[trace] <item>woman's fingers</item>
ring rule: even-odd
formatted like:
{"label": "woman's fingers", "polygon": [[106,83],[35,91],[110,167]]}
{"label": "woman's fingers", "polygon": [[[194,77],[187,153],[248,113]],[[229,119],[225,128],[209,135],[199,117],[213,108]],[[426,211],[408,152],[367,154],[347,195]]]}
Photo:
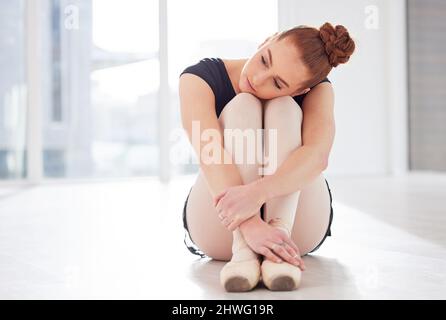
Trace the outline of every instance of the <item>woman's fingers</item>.
{"label": "woman's fingers", "polygon": [[285,236],[284,238],[283,236],[283,241],[290,247],[293,249],[292,256],[300,262],[300,263],[304,270],[305,269],[305,265],[300,253],[300,252],[296,244],[289,238]]}
{"label": "woman's fingers", "polygon": [[230,231],[234,231],[239,225],[238,221],[236,219],[232,220],[228,217],[226,217],[221,220],[223,221],[221,221],[225,228]]}
{"label": "woman's fingers", "polygon": [[300,262],[294,258],[293,257],[293,256],[286,247],[287,246],[285,242],[284,241],[282,245],[277,244],[279,243],[272,242],[268,242],[268,247],[272,249],[272,251],[280,256],[280,258],[286,261],[291,264],[298,266],[299,266]]}
{"label": "woman's fingers", "polygon": [[287,236],[285,236],[281,239],[285,242],[290,246],[298,253],[299,253],[299,249],[292,239],[291,239]]}
{"label": "woman's fingers", "polygon": [[221,192],[217,195],[216,196],[214,199],[213,204],[214,202],[214,207],[218,204],[219,200],[226,194],[226,190],[225,190]]}
{"label": "woman's fingers", "polygon": [[260,252],[259,253],[263,255],[268,259],[272,261],[277,263],[281,263],[282,261],[279,257],[274,254],[270,249],[264,246],[259,249]]}
{"label": "woman's fingers", "polygon": [[302,268],[305,269],[305,264],[304,259],[302,259],[299,248],[297,246],[294,242],[294,241],[287,237],[285,237],[284,241],[291,247],[293,248],[295,252],[294,255],[296,259],[300,262]]}
{"label": "woman's fingers", "polygon": [[296,251],[289,245],[285,242],[284,242],[282,246],[289,254],[292,257],[295,262],[300,263],[299,259],[298,259]]}
{"label": "woman's fingers", "polygon": [[305,266],[303,260],[295,250],[290,246],[286,243],[285,242],[284,247],[293,258],[294,264],[300,267],[303,272],[305,270]]}
{"label": "woman's fingers", "polygon": [[239,220],[235,219],[230,223],[229,223],[228,227],[229,231],[234,231],[239,225],[238,221]]}
{"label": "woman's fingers", "polygon": [[229,228],[228,227],[231,222],[229,219],[230,218],[224,217],[226,218],[223,218],[221,222],[222,222],[222,223],[225,228]]}
{"label": "woman's fingers", "polygon": [[282,230],[281,231],[278,237],[279,238],[274,241],[279,241],[279,239],[285,242],[296,251],[300,258],[300,253],[298,248],[297,246],[291,238]]}

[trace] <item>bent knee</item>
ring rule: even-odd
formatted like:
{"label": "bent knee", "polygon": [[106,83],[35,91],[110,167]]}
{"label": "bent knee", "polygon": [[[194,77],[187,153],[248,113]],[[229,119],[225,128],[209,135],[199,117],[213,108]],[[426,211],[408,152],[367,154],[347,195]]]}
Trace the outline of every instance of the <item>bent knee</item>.
{"label": "bent knee", "polygon": [[261,107],[261,102],[259,98],[252,94],[247,92],[241,92],[237,94],[233,99],[246,101],[251,102],[256,105],[260,105]]}
{"label": "bent knee", "polygon": [[223,109],[221,115],[219,119],[224,128],[233,128],[238,127],[251,128],[253,127],[258,128],[262,128],[262,104],[260,100],[252,94],[243,92],[235,96]]}
{"label": "bent knee", "polygon": [[300,107],[297,103],[291,96],[287,95],[288,96],[282,96],[272,99],[268,100],[265,104],[265,117],[279,115],[283,117],[297,117],[301,119],[303,115],[302,111]]}
{"label": "bent knee", "polygon": [[278,130],[277,132],[278,136],[287,137],[294,137],[294,143],[301,144],[301,129],[303,121],[303,115],[301,109],[291,96],[282,96],[268,101],[265,105],[264,123],[265,129],[273,128]]}
{"label": "bent knee", "polygon": [[271,99],[267,100],[265,104],[267,107],[267,105],[284,104],[290,105],[299,106],[295,100],[294,99],[294,98],[288,95],[284,95],[286,96],[281,96]]}
{"label": "bent knee", "polygon": [[261,112],[262,103],[261,102],[257,97],[251,94],[246,92],[242,92],[242,93],[237,94],[234,98],[230,100],[223,110],[222,112],[226,112],[227,113],[234,109],[243,108],[244,113],[245,112],[252,112],[256,113]]}

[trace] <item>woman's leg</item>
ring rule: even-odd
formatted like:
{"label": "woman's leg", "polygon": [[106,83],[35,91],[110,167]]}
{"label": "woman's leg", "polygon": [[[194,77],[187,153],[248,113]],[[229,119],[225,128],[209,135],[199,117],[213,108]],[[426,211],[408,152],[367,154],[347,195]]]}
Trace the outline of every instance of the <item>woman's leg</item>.
{"label": "woman's leg", "polygon": [[[201,169],[190,193],[186,209],[186,217],[190,235],[194,243],[208,256],[217,260],[230,261],[251,259],[257,255],[248,247],[241,234],[238,228],[232,232],[228,230],[221,224],[213,204],[213,200]],[[222,129],[248,129],[255,130],[262,129],[262,104],[256,97],[248,93],[240,93],[233,98],[225,107],[220,115],[219,120]],[[244,184],[253,181],[261,177],[259,170],[262,165],[258,163],[250,164],[245,161],[241,164],[236,163]],[[225,149],[234,156],[234,150],[230,150],[225,143]],[[256,141],[256,146],[262,146],[262,143]]]}
{"label": "woman's leg", "polygon": [[[302,144],[301,135],[302,111],[293,99],[289,96],[284,96],[269,100],[265,104],[265,112],[264,116],[265,132],[264,159],[268,159],[274,156],[275,158],[276,168],[269,169],[269,174],[273,174],[276,170],[291,153]],[[269,223],[285,230],[290,237],[291,229],[294,222],[296,208],[299,200],[300,190],[288,195],[275,198],[268,200],[265,204],[265,221]],[[275,154],[269,154],[270,149],[275,150]],[[271,131],[275,131],[275,136],[271,135]]]}
{"label": "woman's leg", "polygon": [[296,211],[291,237],[298,247],[302,256],[306,255],[314,249],[324,238],[328,228],[330,220],[331,205],[330,200],[330,194],[323,174],[322,173],[301,190],[299,200]]}
{"label": "woman's leg", "polygon": [[[314,249],[318,243],[322,240],[327,230],[330,216],[330,200],[328,190],[322,173],[303,189],[288,195],[268,200],[265,204],[265,220],[271,224],[286,230],[298,247],[302,256]],[[272,156],[267,154],[270,142],[268,129],[277,129],[277,168],[293,150],[302,145],[301,130],[303,115],[301,109],[291,96],[284,96],[270,100],[265,103],[265,158]]]}
{"label": "woman's leg", "polygon": [[[303,189],[287,195],[268,200],[265,204],[265,221],[274,226],[283,229],[289,235],[299,248],[301,255],[304,255],[313,248],[313,243],[321,241],[321,233],[325,234],[326,228],[325,221],[329,216],[330,211],[323,211],[321,203],[329,204],[329,200],[319,196],[322,191],[320,184],[312,183]],[[284,96],[270,100],[265,103],[265,132],[264,159],[271,157],[268,153],[272,143],[278,143],[275,147],[277,159],[276,158],[277,169],[294,150],[302,145],[301,131],[303,116],[301,109],[291,96]],[[264,258],[261,267],[261,273],[264,284],[269,289],[275,291],[286,291],[293,290],[299,287],[301,280],[301,272],[299,268],[285,262],[280,264]],[[270,139],[270,130],[276,130],[276,139]],[[268,170],[268,174],[272,174],[275,170]]]}

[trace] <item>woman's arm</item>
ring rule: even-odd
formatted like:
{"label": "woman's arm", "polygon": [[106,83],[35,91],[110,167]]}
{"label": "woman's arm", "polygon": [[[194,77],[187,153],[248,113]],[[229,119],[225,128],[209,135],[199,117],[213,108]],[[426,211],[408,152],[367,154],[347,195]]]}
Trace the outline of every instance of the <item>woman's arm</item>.
{"label": "woman's arm", "polygon": [[[224,163],[223,158],[232,159],[232,156],[224,149],[223,140],[223,132],[215,112],[215,97],[212,90],[206,82],[201,78],[193,74],[185,73],[180,76],[179,85],[179,92],[182,124],[196,153],[202,171],[206,179],[208,186],[213,197],[220,193],[224,190],[231,186],[243,184],[242,178],[236,165],[232,162],[228,164]],[[222,157],[219,162],[210,164],[204,163],[200,153],[203,148],[210,141],[201,141],[201,139],[193,141],[192,134],[192,127],[193,121],[198,121],[200,127],[199,136],[200,138],[203,131],[209,129],[214,129],[219,131],[219,137],[218,150],[213,149],[219,153]]]}
{"label": "woman's arm", "polygon": [[275,173],[271,175],[267,175],[260,179],[252,182],[255,185],[262,191],[265,202],[269,199],[289,194],[302,189],[311,181],[327,168],[329,154],[333,143],[335,132],[334,109],[334,93],[331,83],[325,82],[318,85],[308,92],[303,103],[302,146],[293,151],[289,156],[278,168]]}

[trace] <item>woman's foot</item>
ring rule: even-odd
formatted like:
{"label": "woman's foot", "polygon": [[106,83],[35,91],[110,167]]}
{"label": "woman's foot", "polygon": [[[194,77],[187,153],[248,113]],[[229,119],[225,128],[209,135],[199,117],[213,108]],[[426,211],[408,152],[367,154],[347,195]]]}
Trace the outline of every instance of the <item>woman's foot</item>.
{"label": "woman's foot", "polygon": [[285,261],[278,263],[272,261],[265,258],[261,265],[261,274],[262,280],[265,285],[269,290],[276,291],[289,291],[294,290],[298,288],[301,282],[301,270],[300,268]]}
{"label": "woman's foot", "polygon": [[224,266],[220,272],[220,282],[227,292],[243,292],[252,290],[260,280],[260,271],[261,257],[248,246],[240,230],[238,228],[233,231],[232,256],[231,260],[227,263]]}
{"label": "woman's foot", "polygon": [[[261,267],[261,274],[262,280],[265,285],[269,290],[276,291],[288,291],[297,289],[299,287],[301,280],[301,274],[302,272],[300,268],[283,260],[279,263],[274,262],[264,257]],[[288,226],[284,222],[281,218],[277,217],[267,222],[271,225],[284,231],[290,238],[291,234]]]}
{"label": "woman's foot", "polygon": [[220,281],[225,290],[229,292],[242,292],[249,291],[256,287],[260,279],[260,257],[242,261],[234,261],[232,260],[225,264],[220,273]]}

